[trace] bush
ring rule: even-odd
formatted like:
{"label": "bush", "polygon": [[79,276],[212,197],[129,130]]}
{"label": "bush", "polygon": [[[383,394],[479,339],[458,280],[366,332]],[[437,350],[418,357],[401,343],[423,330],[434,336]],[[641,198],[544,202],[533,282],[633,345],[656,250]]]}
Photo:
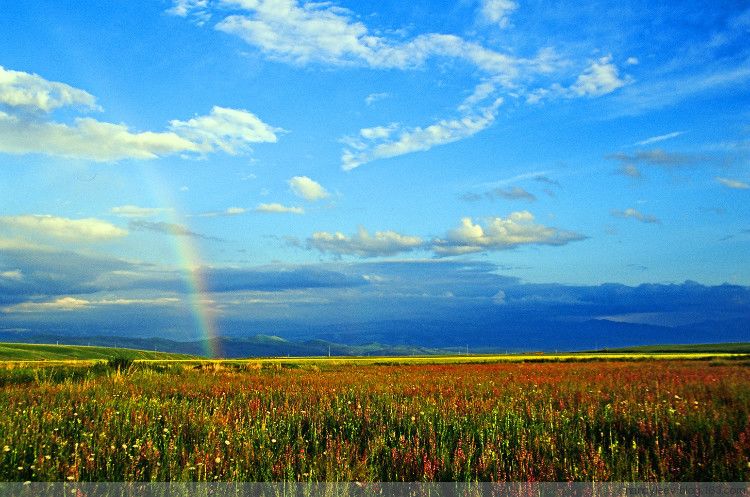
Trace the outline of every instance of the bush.
{"label": "bush", "polygon": [[124,356],[118,355],[120,356],[115,356],[108,359],[107,364],[109,368],[122,372],[130,368],[133,363],[132,359]]}

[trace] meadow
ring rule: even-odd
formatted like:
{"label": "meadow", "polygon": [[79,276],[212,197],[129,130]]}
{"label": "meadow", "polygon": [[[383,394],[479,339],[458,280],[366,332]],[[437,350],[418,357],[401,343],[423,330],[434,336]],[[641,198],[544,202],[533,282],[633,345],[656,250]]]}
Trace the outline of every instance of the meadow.
{"label": "meadow", "polygon": [[46,366],[7,362],[0,371],[0,480],[7,481],[605,481],[747,481],[750,477],[750,368],[742,355],[689,360],[679,359],[655,360],[566,360],[459,363],[455,361],[393,364],[336,360],[127,362],[115,368],[102,362]]}

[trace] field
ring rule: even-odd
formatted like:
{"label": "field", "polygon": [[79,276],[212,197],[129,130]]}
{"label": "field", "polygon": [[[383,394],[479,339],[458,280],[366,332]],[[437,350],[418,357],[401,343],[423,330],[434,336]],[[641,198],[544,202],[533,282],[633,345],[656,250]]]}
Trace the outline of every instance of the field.
{"label": "field", "polygon": [[262,481],[285,480],[312,481],[507,481],[747,481],[750,477],[750,370],[746,356],[713,354],[709,356],[684,353],[674,356],[630,355],[625,361],[594,354],[570,356],[516,356],[516,363],[504,356],[383,359],[278,359],[242,361],[139,361],[116,368],[103,363],[71,363],[65,366],[7,363],[0,371],[0,481]]}
{"label": "field", "polygon": [[152,360],[175,359],[187,359],[193,356],[160,352],[109,347],[43,344],[0,343],[0,361],[79,361],[83,360],[94,361],[106,361],[117,357],[129,360],[146,359]]}

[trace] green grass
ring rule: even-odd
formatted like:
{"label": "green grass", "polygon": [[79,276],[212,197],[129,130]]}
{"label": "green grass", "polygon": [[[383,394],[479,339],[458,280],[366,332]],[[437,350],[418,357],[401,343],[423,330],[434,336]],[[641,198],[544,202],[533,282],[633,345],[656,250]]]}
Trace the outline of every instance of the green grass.
{"label": "green grass", "polygon": [[113,358],[120,357],[131,360],[161,360],[190,359],[196,357],[183,354],[179,354],[109,347],[38,344],[0,343],[0,361],[105,361]]}
{"label": "green grass", "polygon": [[606,352],[619,353],[727,353],[746,354],[750,353],[750,343],[744,342],[739,343],[700,344],[653,345],[645,346],[639,346],[611,349],[606,349]]}

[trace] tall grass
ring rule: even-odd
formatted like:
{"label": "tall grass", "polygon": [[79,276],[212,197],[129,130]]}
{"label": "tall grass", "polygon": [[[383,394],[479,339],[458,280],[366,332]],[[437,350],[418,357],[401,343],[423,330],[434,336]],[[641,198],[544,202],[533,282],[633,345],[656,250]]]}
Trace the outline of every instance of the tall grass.
{"label": "tall grass", "polygon": [[126,369],[106,367],[0,371],[0,480],[139,481],[379,480],[384,481],[507,480],[744,481],[750,478],[750,368],[730,363],[717,365],[692,362],[510,364],[315,367],[293,369],[226,367],[218,363],[196,368],[177,365],[135,365]]}

